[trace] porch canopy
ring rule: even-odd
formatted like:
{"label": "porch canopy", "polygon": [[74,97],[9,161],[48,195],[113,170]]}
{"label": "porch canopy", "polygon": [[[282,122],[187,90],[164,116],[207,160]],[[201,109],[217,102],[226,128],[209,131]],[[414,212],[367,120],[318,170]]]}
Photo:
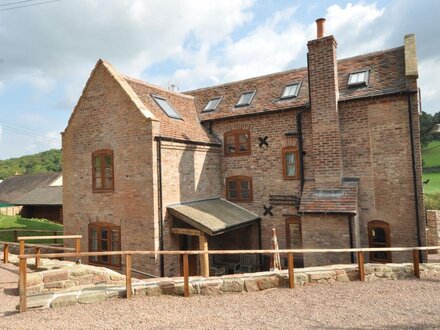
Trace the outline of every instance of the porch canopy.
{"label": "porch canopy", "polygon": [[192,227],[193,227],[208,235],[213,236],[217,235],[249,225],[251,223],[261,219],[255,214],[250,212],[236,204],[220,198],[195,201],[167,206],[170,214],[181,220]]}

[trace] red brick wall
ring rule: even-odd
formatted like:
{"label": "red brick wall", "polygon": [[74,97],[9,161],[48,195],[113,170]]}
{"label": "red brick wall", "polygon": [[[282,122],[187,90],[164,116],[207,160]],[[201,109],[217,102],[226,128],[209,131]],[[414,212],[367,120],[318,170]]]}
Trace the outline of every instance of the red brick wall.
{"label": "red brick wall", "polygon": [[336,42],[332,36],[314,40],[308,42],[309,74],[309,80],[311,104],[311,112],[313,132],[313,156],[315,180],[317,187],[327,187],[334,188],[339,186],[342,173],[341,146],[341,142],[338,113],[338,91],[336,49]]}
{"label": "red brick wall", "polygon": [[[157,245],[158,230],[155,221],[156,199],[154,194],[153,169],[155,162],[153,155],[153,122],[143,116],[104,66],[100,63],[93,73],[81,97],[63,137],[63,197],[65,234],[82,234],[81,249],[88,252],[88,223],[105,222],[121,226],[121,250],[153,250]],[[92,189],[92,152],[101,149],[112,149],[114,156],[114,192],[94,193]],[[133,268],[155,273],[158,271],[158,262],[154,258],[144,257],[133,257]],[[66,240],[66,246],[72,246],[73,242]]]}
{"label": "red brick wall", "polygon": [[[221,147],[198,146],[171,142],[161,142],[162,174],[163,203],[164,229],[164,250],[181,250],[180,235],[174,235],[169,233],[170,225],[170,216],[165,209],[167,205],[183,202],[213,198],[218,198],[221,192],[220,153]],[[165,276],[175,276],[180,275],[180,262],[178,256],[165,256]]]}

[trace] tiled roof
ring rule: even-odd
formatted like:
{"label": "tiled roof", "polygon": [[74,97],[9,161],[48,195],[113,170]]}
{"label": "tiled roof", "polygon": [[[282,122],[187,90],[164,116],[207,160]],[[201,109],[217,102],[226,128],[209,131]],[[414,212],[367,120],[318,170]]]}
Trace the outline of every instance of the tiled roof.
{"label": "tiled roof", "polygon": [[356,214],[358,205],[358,188],[359,182],[356,180],[349,180],[343,179],[342,186],[335,189],[319,189],[315,188],[315,183],[312,181],[306,181],[303,190],[300,203],[299,212],[304,213],[343,213]]}
{"label": "tiled roof", "polygon": [[62,199],[63,187],[61,186],[50,186],[48,187],[43,187],[37,188],[28,193],[21,198],[15,201],[15,204],[20,205],[62,205],[63,203]]}
{"label": "tiled roof", "polygon": [[170,212],[181,220],[198,229],[212,236],[237,228],[259,219],[257,215],[231,202],[219,198],[217,199],[213,199],[197,201],[175,205],[171,205],[167,207]]}
{"label": "tiled roof", "polygon": [[[199,142],[216,143],[220,143],[215,138],[208,133],[200,123],[194,103],[194,98],[191,96],[167,90],[147,83],[136,79],[124,76],[123,77],[137,95],[145,107],[149,109],[156,119],[160,120],[160,132],[161,136],[178,139],[195,141]],[[154,100],[151,95],[156,95],[165,98],[169,104],[173,107],[182,118],[182,120],[178,119],[174,119],[167,116]]]}
{"label": "tiled roof", "polygon": [[60,177],[62,173],[46,173],[42,174],[18,175],[10,177],[6,179],[0,183],[0,201],[2,202],[15,203],[15,201],[21,198],[26,194],[38,187],[44,187],[49,185]]}
{"label": "tiled roof", "polygon": [[[259,113],[287,108],[304,106],[308,105],[308,89],[307,68],[292,70],[220,85],[186,92],[186,94],[194,96],[196,107],[201,121],[247,114]],[[339,96],[340,101],[365,96],[371,96],[406,90],[406,84],[404,68],[404,48],[400,47],[383,51],[340,60],[338,62]],[[370,74],[368,86],[363,87],[349,88],[347,85],[349,73],[363,70],[369,70]],[[289,83],[302,82],[301,89],[297,98],[281,100],[280,97],[284,87]],[[250,106],[234,108],[242,92],[256,90],[256,94]],[[222,96],[222,100],[215,111],[209,112],[201,112],[211,98]]]}

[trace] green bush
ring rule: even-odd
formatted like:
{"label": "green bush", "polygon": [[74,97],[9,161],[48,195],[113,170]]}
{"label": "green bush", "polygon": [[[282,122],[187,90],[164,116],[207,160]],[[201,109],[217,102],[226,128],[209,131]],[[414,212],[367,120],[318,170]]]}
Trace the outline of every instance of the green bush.
{"label": "green bush", "polygon": [[425,195],[425,209],[428,210],[440,210],[440,192],[434,192],[436,193],[426,194]]}

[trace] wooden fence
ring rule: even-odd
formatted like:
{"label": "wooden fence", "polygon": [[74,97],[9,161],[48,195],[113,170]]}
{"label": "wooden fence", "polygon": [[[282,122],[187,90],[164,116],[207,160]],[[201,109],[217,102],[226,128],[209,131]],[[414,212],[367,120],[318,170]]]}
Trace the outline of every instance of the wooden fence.
{"label": "wooden fence", "polygon": [[[289,288],[294,288],[294,254],[299,253],[357,253],[358,269],[360,281],[365,281],[364,252],[379,251],[395,252],[402,251],[413,251],[413,269],[415,277],[420,278],[419,255],[420,251],[436,250],[440,249],[440,245],[432,247],[405,247],[383,248],[363,248],[341,249],[290,249],[268,250],[214,250],[208,251],[204,250],[190,251],[122,251],[100,252],[81,252],[53,254],[40,254],[37,256],[47,258],[72,257],[109,256],[118,255],[125,257],[126,293],[126,298],[132,298],[132,255],[183,255],[184,296],[189,298],[189,266],[188,255],[245,254],[287,254],[288,258],[288,278]],[[29,255],[20,254],[19,259],[19,288],[20,302],[19,311],[23,312],[27,310],[26,293],[26,269],[27,259],[32,258],[36,258],[37,254]]]}

